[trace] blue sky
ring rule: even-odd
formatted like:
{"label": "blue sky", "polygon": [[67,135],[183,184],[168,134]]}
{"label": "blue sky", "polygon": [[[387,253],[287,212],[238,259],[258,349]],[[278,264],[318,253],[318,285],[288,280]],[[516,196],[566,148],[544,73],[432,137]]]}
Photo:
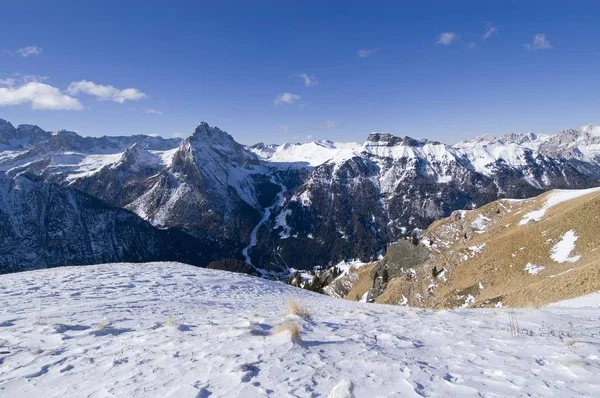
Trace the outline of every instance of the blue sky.
{"label": "blue sky", "polygon": [[363,1],[99,1],[6,1],[2,3],[3,20],[0,31],[0,117],[16,123],[34,123],[50,130],[66,128],[88,135],[159,134],[165,137],[190,134],[201,119],[226,130],[242,143],[299,141],[320,139],[363,141],[370,131],[383,131],[450,142],[486,133],[525,132],[552,132],[589,123],[600,123],[600,46],[599,1]]}

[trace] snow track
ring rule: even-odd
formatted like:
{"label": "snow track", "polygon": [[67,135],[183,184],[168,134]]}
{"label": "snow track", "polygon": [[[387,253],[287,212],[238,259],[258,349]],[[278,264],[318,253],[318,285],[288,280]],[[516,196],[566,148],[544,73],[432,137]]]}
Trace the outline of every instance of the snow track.
{"label": "snow track", "polygon": [[271,176],[271,181],[273,184],[277,184],[281,186],[281,191],[277,194],[277,198],[275,202],[264,210],[263,214],[259,223],[255,226],[251,232],[250,241],[247,247],[243,249],[242,254],[244,256],[246,263],[252,265],[251,259],[249,253],[252,247],[254,247],[257,243],[257,235],[258,231],[263,224],[268,221],[270,217],[273,210],[278,206],[282,205],[285,199],[284,195],[287,189],[285,185],[276,182],[273,176]]}
{"label": "snow track", "polygon": [[[562,309],[527,310],[489,309],[432,312],[427,310],[349,302],[296,289],[277,282],[172,263],[155,263],[68,267],[0,276],[0,396],[15,397],[225,397],[346,396],[352,390],[356,397],[557,396],[600,396],[600,337],[598,333],[599,309]],[[301,342],[292,342],[288,334],[270,335],[274,328],[285,320],[301,325]],[[310,319],[284,315],[286,301],[293,300],[310,309]]]}

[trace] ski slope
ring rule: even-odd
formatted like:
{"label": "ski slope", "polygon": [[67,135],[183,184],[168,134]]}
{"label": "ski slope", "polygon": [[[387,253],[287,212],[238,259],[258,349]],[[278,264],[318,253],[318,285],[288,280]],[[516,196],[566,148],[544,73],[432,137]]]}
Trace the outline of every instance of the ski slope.
{"label": "ski slope", "polygon": [[[482,309],[433,312],[428,310],[350,302],[316,294],[271,281],[173,263],[119,264],[48,269],[0,276],[0,396],[7,397],[281,397],[419,397],[600,396],[600,308],[549,308],[538,310]],[[293,299],[312,313],[308,320],[285,314],[285,304]],[[285,320],[301,326],[301,341],[294,341],[288,332],[272,334]]]}

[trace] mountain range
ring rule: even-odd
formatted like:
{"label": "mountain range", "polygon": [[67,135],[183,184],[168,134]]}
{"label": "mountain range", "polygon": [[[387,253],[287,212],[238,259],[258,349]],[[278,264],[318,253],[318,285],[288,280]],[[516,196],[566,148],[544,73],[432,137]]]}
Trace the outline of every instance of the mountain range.
{"label": "mountain range", "polygon": [[[434,141],[374,132],[364,143],[339,143],[324,141],[278,145],[240,145],[227,133],[202,121],[189,138],[175,139],[137,135],[121,137],[84,137],[69,131],[49,132],[32,125],[15,126],[0,118],[0,170],[2,174],[0,200],[1,234],[12,237],[0,241],[0,255],[18,259],[25,247],[34,247],[38,258],[59,260],[29,261],[23,269],[114,261],[175,260],[203,266],[212,261],[233,258],[252,264],[262,275],[275,277],[287,274],[290,268],[308,269],[350,259],[370,261],[384,256],[388,243],[419,233],[437,219],[449,216],[455,210],[474,209],[500,198],[528,198],[556,188],[580,189],[600,186],[600,127],[589,125],[551,135],[508,134],[498,138],[488,135],[450,145]],[[80,239],[83,232],[102,227],[104,231],[92,239],[101,246]],[[151,249],[143,234],[155,236]],[[129,219],[124,223],[114,223],[114,216]],[[2,272],[14,270],[11,259]],[[96,249],[78,249],[78,242]],[[105,257],[89,257],[94,250]],[[59,226],[52,229],[47,220]]]}

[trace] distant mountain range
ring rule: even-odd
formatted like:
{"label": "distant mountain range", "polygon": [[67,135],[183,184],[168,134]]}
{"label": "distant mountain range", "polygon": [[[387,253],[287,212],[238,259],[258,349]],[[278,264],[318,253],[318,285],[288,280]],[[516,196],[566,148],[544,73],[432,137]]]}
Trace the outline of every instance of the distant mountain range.
{"label": "distant mountain range", "polygon": [[[118,250],[100,245],[110,253],[110,261],[130,261],[143,260],[158,259],[179,261],[190,253],[197,253],[189,262],[204,266],[213,260],[232,258],[250,262],[266,276],[286,273],[289,268],[305,269],[349,259],[373,260],[384,254],[387,244],[426,228],[433,221],[448,216],[455,210],[476,208],[499,198],[526,198],[557,188],[588,188],[600,185],[600,128],[589,125],[551,135],[511,134],[498,138],[484,136],[452,145],[373,132],[364,143],[339,143],[320,141],[296,144],[243,146],[222,130],[202,122],[190,137],[183,139],[166,139],[141,135],[122,137],[84,137],[69,131],[48,132],[31,125],[14,126],[0,118],[0,172],[4,174],[0,206],[0,217],[7,222],[0,232],[10,231],[12,239],[0,241],[0,254],[14,259],[17,249],[14,242],[36,242],[39,258],[58,258],[62,261],[30,261],[25,268],[102,262],[72,249],[81,232],[60,223],[71,219],[85,230],[103,223],[102,217],[81,217],[68,200],[53,204],[62,210],[47,219],[62,226],[63,237],[54,237],[48,247],[48,223],[32,215],[38,208],[10,206],[6,199],[27,201],[32,197],[45,198],[47,192],[67,198],[83,196],[98,211],[124,212],[137,220],[125,223],[134,235],[138,227],[162,236],[172,230],[184,237],[174,250],[170,239],[153,254],[142,248],[125,258]],[[98,240],[113,240],[119,231],[108,228]],[[141,240],[128,243],[128,247],[150,244]],[[22,186],[19,196],[12,190]]]}

